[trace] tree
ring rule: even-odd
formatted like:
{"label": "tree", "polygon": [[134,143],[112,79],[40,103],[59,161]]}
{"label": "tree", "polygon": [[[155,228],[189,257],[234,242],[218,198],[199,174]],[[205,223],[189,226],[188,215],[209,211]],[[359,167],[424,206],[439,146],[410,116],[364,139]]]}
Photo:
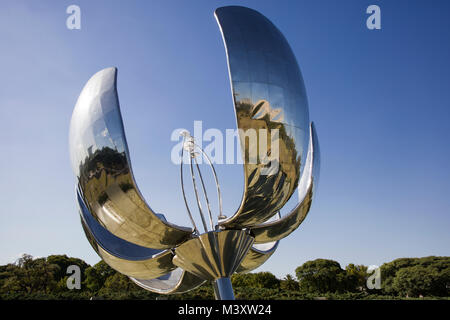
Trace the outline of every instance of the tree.
{"label": "tree", "polygon": [[232,282],[233,286],[238,287],[266,288],[271,289],[279,288],[280,280],[275,277],[272,273],[268,272],[260,272],[258,273],[236,274],[232,275]]}
{"label": "tree", "polygon": [[385,294],[396,295],[408,295],[410,296],[425,295],[448,296],[450,288],[450,257],[441,257],[431,256],[420,258],[403,258],[394,260],[381,266],[381,271],[382,289]]}
{"label": "tree", "polygon": [[102,260],[92,267],[87,268],[85,272],[85,279],[84,284],[88,290],[95,292],[99,291],[104,285],[106,280],[110,277],[117,273],[117,272],[110,267]]}
{"label": "tree", "polygon": [[3,276],[7,277],[3,283],[2,292],[21,292],[29,294],[37,292],[42,292],[47,293],[51,292],[56,288],[57,282],[55,276],[59,271],[59,267],[54,264],[48,263],[45,258],[40,258],[34,259],[31,255],[25,254],[17,260],[15,264],[10,264],[6,266]]}
{"label": "tree", "polygon": [[261,272],[257,273],[254,273],[253,286],[254,287],[259,288],[263,288],[272,289],[279,288],[280,280],[276,278],[276,276],[269,272]]}
{"label": "tree", "polygon": [[416,264],[416,259],[412,258],[401,258],[392,261],[388,263],[384,263],[381,267],[381,273],[382,289],[384,293],[389,294],[397,294],[396,288],[393,288],[393,282],[396,274],[400,269],[410,267]]}
{"label": "tree", "polygon": [[280,288],[283,290],[294,291],[298,291],[299,289],[299,283],[289,274],[287,275],[286,275],[280,283]]}
{"label": "tree", "polygon": [[[312,298],[322,293],[333,299],[353,299],[380,298],[380,294],[390,294],[381,298],[390,298],[396,296],[404,297],[433,296],[450,297],[450,257],[433,257],[419,258],[402,258],[383,264],[381,268],[383,292],[344,292],[357,290],[365,285],[367,274],[367,266],[350,264],[343,270],[336,261],[323,259],[309,261],[296,269],[297,282],[290,274],[280,280],[269,272],[264,272],[232,275],[232,281],[237,299],[285,299]],[[102,261],[90,267],[83,260],[62,255],[53,255],[46,258],[34,258],[30,255],[24,255],[15,262],[0,267],[0,299],[88,299],[94,295],[98,295],[108,299],[154,299],[157,295],[139,288],[127,277],[115,271]],[[83,290],[67,290],[67,266],[77,264],[84,273]],[[181,295],[168,296],[169,299],[211,299],[215,296],[209,282],[192,291]]]}
{"label": "tree", "polygon": [[138,289],[140,288],[135,284],[126,276],[120,273],[117,272],[113,275],[108,277],[104,283],[104,284],[100,291],[99,290],[100,294],[115,294],[121,292],[121,293],[128,292]]}
{"label": "tree", "polygon": [[416,297],[421,296],[443,296],[448,295],[448,285],[450,282],[450,270],[448,269],[442,272],[432,266],[424,267],[420,265],[404,268],[398,271],[393,281],[392,287],[399,294],[403,296]]}
{"label": "tree", "polygon": [[322,259],[318,259],[306,262],[295,270],[297,278],[299,282],[300,290],[309,293],[315,293],[340,292],[344,291],[345,285],[345,271],[343,270],[338,262],[332,260]]}
{"label": "tree", "polygon": [[81,268],[80,269],[82,277],[82,280],[84,280],[84,276],[85,270],[89,267],[90,267],[86,262],[81,259],[76,258],[72,257],[68,257],[67,255],[51,255],[47,257],[47,261],[48,263],[58,265],[60,269],[58,273],[56,275],[55,273],[56,280],[60,280],[63,278],[67,277],[67,268],[72,265],[76,265]]}
{"label": "tree", "polygon": [[368,267],[363,265],[356,265],[351,263],[346,267],[345,272],[346,270],[345,289],[348,291],[354,292],[355,291],[360,291],[366,288],[366,282],[369,275],[367,271]]}
{"label": "tree", "polygon": [[233,287],[247,287],[251,286],[252,273],[236,273],[231,276],[231,279]]}

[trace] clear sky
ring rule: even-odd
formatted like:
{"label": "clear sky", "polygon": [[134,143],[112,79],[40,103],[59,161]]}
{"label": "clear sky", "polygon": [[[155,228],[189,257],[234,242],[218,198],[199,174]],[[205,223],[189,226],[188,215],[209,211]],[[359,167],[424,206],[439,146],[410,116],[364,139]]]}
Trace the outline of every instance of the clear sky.
{"label": "clear sky", "polygon": [[[175,144],[169,140],[173,130],[182,127],[192,131],[194,120],[203,120],[203,128],[235,128],[235,122],[223,43],[212,12],[216,7],[233,4],[248,6],[267,16],[283,33],[291,45],[303,73],[309,101],[310,117],[316,124],[321,146],[321,180],[310,214],[298,230],[282,242],[274,255],[260,270],[269,270],[281,278],[309,259],[328,258],[339,261],[343,267],[349,263],[378,265],[399,257],[416,257],[432,255],[450,255],[450,174],[449,170],[450,106],[450,1],[340,1],[220,1],[202,0],[180,1],[34,1],[2,0],[0,4],[0,264],[11,262],[23,253],[41,256],[64,254],[82,258],[94,265],[99,259],[83,235],[75,202],[74,179],[69,160],[68,133],[71,114],[77,98],[86,81],[101,68],[117,66],[119,96],[134,171],[139,187],[151,206],[174,223],[189,225],[179,189],[179,168],[170,162],[170,150]],[[225,212],[230,216],[239,205],[243,187],[242,168],[238,165],[218,165],[217,169],[223,192]],[[81,7],[81,30],[67,30],[66,25],[66,7],[75,3]],[[381,7],[381,30],[367,30],[365,9],[373,3]]]}

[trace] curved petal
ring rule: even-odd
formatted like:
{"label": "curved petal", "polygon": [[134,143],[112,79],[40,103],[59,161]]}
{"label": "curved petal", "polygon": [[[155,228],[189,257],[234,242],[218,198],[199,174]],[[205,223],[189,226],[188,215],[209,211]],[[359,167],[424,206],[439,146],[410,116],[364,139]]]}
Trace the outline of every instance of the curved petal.
{"label": "curved petal", "polygon": [[251,232],[255,239],[255,243],[264,243],[279,240],[287,236],[298,228],[298,227],[303,221],[309,211],[315,189],[318,183],[320,168],[320,153],[317,135],[313,123],[310,124],[310,137],[309,148],[304,171],[299,184],[299,200],[302,199],[300,202],[290,213],[278,220],[251,228]]}
{"label": "curved petal", "polygon": [[250,249],[241,264],[236,271],[238,273],[244,273],[249,272],[259,267],[267,261],[271,257],[278,247],[279,241],[275,241],[262,244],[254,244]]}
{"label": "curved petal", "polygon": [[[254,243],[243,260],[239,267],[236,271],[238,273],[246,273],[251,271],[257,268],[266,262],[272,255],[278,247],[279,241],[272,241],[274,242],[260,243]],[[266,223],[278,220],[281,218],[280,211],[276,215],[269,219]]]}
{"label": "curved petal", "polygon": [[205,280],[214,280],[219,278],[228,277],[232,275],[238,267],[252,245],[254,240],[247,231],[239,230],[225,230],[223,231],[210,231],[199,236],[184,243],[175,249],[175,256],[173,259],[173,263],[183,269]]}
{"label": "curved petal", "polygon": [[197,277],[192,274],[182,270],[181,268],[178,268],[168,274],[155,279],[151,279],[147,280],[137,279],[131,277],[129,278],[139,286],[149,291],[154,292],[160,294],[178,294],[186,292],[192,290],[196,288],[206,281]]}
{"label": "curved petal", "polygon": [[114,235],[137,245],[158,249],[170,248],[183,242],[191,237],[192,229],[177,226],[160,219],[146,203],[135,182],[132,172],[129,154],[120,111],[116,85],[117,68],[107,68],[96,73],[86,84],[79,97],[72,116],[70,130],[70,151],[73,170],[78,179],[78,185],[83,194],[86,204],[93,216],[100,224]]}
{"label": "curved petal", "polygon": [[[252,9],[236,6],[217,8],[215,15],[221,30],[226,49],[234,105],[244,161],[244,193],[240,206],[234,215],[218,223],[226,228],[249,227],[263,223],[284,206],[298,186],[300,171],[306,151],[307,138],[309,119],[307,99],[303,79],[294,55],[288,43],[280,31],[265,17]],[[251,141],[245,143],[246,137]]]}
{"label": "curved petal", "polygon": [[152,279],[163,275],[176,269],[176,266],[172,264],[173,253],[169,250],[157,250],[139,246],[128,242],[115,236],[99,224],[91,215],[79,193],[77,193],[78,204],[80,211],[81,223],[87,238],[94,249],[105,262],[111,267],[119,272],[128,276],[137,277],[141,279]]}

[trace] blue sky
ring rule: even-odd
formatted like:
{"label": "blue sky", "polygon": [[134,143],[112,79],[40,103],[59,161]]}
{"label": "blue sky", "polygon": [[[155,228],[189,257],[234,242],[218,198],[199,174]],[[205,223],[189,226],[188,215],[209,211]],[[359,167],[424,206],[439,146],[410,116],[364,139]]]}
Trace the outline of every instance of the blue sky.
{"label": "blue sky", "polygon": [[[228,129],[235,126],[224,47],[213,14],[215,7],[233,4],[248,6],[267,16],[283,33],[291,45],[303,73],[309,102],[310,117],[316,124],[321,146],[321,181],[310,214],[298,230],[282,242],[274,255],[260,270],[269,270],[281,278],[306,261],[317,258],[329,258],[339,261],[343,267],[349,263],[378,265],[396,258],[435,255],[450,255],[450,172],[449,168],[450,108],[450,21],[446,16],[450,8],[449,1],[435,1],[429,6],[426,1],[208,1],[4,1],[0,5],[0,130],[1,146],[0,169],[0,264],[10,262],[23,252],[38,256],[65,254],[82,258],[92,264],[99,260],[85,238],[78,217],[68,149],[68,132],[71,113],[82,87],[95,72],[110,66],[118,67],[118,86],[123,118],[137,183],[151,206],[175,223],[189,225],[179,189],[179,168],[170,162],[170,151],[174,144],[169,138],[173,130],[182,127],[192,131],[194,120],[202,120],[204,128]],[[242,191],[242,168],[238,165],[218,165],[217,169],[223,192],[225,212],[229,215],[238,207]],[[66,7],[75,3],[81,7],[81,30],[67,30],[66,25]],[[381,30],[367,30],[365,9],[373,3],[381,7]]]}

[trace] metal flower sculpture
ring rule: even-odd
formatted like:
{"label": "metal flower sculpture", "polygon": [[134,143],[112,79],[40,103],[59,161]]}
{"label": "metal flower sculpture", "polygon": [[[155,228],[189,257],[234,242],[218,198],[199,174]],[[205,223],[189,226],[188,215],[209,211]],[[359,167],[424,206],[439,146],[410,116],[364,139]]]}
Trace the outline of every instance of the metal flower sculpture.
{"label": "metal flower sculpture", "polygon": [[[120,111],[116,84],[117,68],[107,68],[96,73],[83,88],[73,112],[70,130],[70,147],[72,166],[78,182],[77,197],[83,229],[92,246],[103,260],[114,269],[128,276],[138,285],[148,290],[162,294],[183,293],[197,287],[206,281],[212,281],[217,299],[234,299],[230,276],[235,272],[248,272],[262,265],[275,252],[280,240],[296,230],[308,214],[318,177],[319,165],[319,147],[314,125],[309,122],[308,105],[303,79],[292,50],[282,34],[269,20],[256,11],[244,7],[230,6],[217,9],[215,13],[225,44],[238,129],[277,129],[278,158],[269,160],[276,170],[264,174],[268,162],[250,162],[245,155],[253,146],[241,145],[244,162],[244,193],[240,206],[234,214],[227,218],[221,212],[215,223],[208,202],[209,226],[199,205],[204,232],[197,228],[187,204],[187,210],[194,228],[177,226],[167,221],[164,216],[153,211],[143,198],[134,179]],[[197,198],[198,194],[193,169],[196,164],[204,195],[208,199],[195,156],[201,152],[187,132],[185,133],[185,150],[191,154],[190,168]],[[297,189],[299,194],[299,202],[292,211],[281,217],[279,212]],[[218,183],[217,184],[220,205],[222,200]],[[183,163],[180,174],[183,180]],[[211,163],[216,183],[217,177]]]}

